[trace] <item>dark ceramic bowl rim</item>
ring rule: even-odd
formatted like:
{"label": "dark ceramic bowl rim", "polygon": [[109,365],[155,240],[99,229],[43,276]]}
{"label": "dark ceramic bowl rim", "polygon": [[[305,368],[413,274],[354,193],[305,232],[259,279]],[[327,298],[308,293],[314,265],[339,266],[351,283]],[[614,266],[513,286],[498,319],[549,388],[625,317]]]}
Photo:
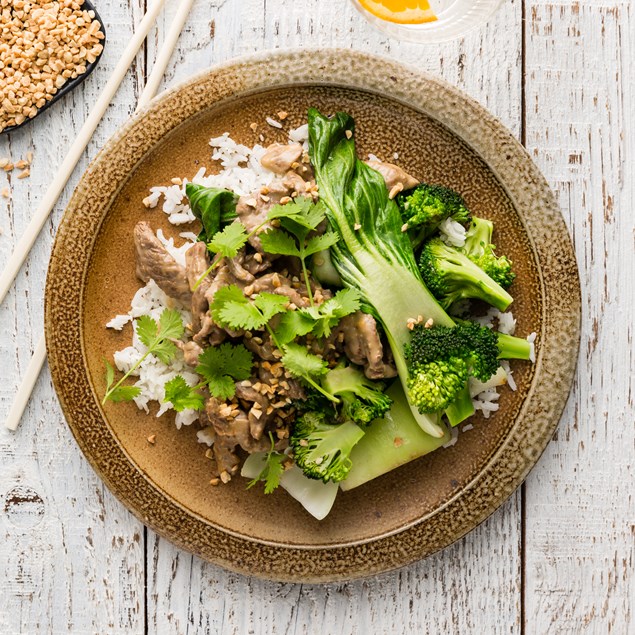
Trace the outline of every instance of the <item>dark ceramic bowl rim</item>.
{"label": "dark ceramic bowl rim", "polygon": [[[30,123],[69,93],[82,84],[95,69],[100,60],[103,55],[103,50],[97,57],[95,61],[87,65],[85,72],[77,77],[66,82],[58,91],[51,100],[45,103],[38,111],[34,117],[28,118],[20,124],[8,127],[0,131],[0,135],[14,132]],[[84,8],[89,11],[94,11],[95,15],[94,20],[100,21],[101,31],[104,35],[102,43],[105,50],[106,38],[106,31],[103,20],[90,0],[83,0]]]}

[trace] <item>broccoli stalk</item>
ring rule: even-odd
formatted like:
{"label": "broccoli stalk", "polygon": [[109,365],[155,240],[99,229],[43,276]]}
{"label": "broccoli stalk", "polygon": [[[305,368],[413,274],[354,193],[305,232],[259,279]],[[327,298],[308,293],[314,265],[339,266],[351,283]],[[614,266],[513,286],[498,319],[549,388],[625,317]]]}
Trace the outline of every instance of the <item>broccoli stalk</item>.
{"label": "broccoli stalk", "polygon": [[498,340],[497,342],[499,351],[498,355],[499,359],[518,359],[528,361],[531,359],[531,344],[525,339],[505,334],[498,333]]}
{"label": "broccoli stalk", "polygon": [[340,397],[342,403],[341,416],[345,419],[349,419],[360,425],[367,425],[372,421],[383,416],[391,408],[392,400],[383,391],[384,387],[382,383],[368,379],[361,370],[352,366],[345,367],[339,366],[327,372],[322,382],[322,387],[331,394]]}
{"label": "broccoli stalk", "polygon": [[443,308],[448,309],[456,302],[463,299],[477,299],[482,300],[502,311],[506,310],[513,300],[511,295],[459,249],[448,245],[438,238],[433,238],[425,243],[420,256],[419,265],[424,282],[438,300]]}
{"label": "broccoli stalk", "polygon": [[468,382],[466,382],[462,389],[458,392],[454,401],[445,409],[445,413],[451,426],[454,427],[471,416],[476,412],[473,404]]}
{"label": "broccoli stalk", "polygon": [[307,412],[297,419],[290,440],[294,461],[307,477],[325,482],[339,482],[346,478],[352,466],[350,455],[351,451],[355,445],[364,435],[364,431],[351,421],[333,425],[326,422],[327,416],[324,412]]}
{"label": "broccoli stalk", "polygon": [[[338,113],[330,120],[314,109],[308,112],[310,153],[320,193],[320,197],[327,207],[327,217],[333,229],[342,237],[331,249],[332,261],[346,287],[356,288],[361,294],[364,310],[370,313],[381,323],[387,336],[404,390],[408,391],[409,368],[405,358],[404,346],[409,343],[411,334],[408,328],[408,319],[422,317],[425,321],[431,318],[435,324],[452,326],[453,322],[424,285],[420,274],[409,238],[402,230],[403,221],[396,203],[390,199],[382,176],[357,158],[354,141],[350,134],[354,127],[354,120],[347,113]],[[438,413],[422,415],[416,407],[411,405],[415,418],[424,431],[439,439],[445,432]]]}
{"label": "broccoli stalk", "polygon": [[466,235],[466,240],[463,250],[470,260],[483,270],[486,274],[504,289],[509,288],[516,276],[512,269],[512,262],[505,256],[497,257],[494,251],[496,247],[492,243],[493,224],[487,220],[474,217]]}
{"label": "broccoli stalk", "polygon": [[414,188],[399,194],[396,199],[404,223],[407,227],[408,234],[415,249],[427,238],[433,234],[444,220],[450,218],[462,224],[470,221],[470,214],[461,195],[454,191],[443,186],[421,183]]}

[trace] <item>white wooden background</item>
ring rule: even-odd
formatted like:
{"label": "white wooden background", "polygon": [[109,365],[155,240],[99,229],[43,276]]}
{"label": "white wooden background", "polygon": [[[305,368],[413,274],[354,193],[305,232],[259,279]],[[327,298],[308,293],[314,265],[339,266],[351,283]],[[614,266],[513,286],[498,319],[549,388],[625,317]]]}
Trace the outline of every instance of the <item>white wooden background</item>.
{"label": "white wooden background", "polygon": [[[456,43],[424,46],[394,42],[370,28],[345,0],[197,0],[164,82],[167,87],[206,67],[238,55],[272,48],[341,46],[388,55],[444,77],[484,104],[522,140],[554,188],[575,243],[583,287],[583,330],[579,368],[574,389],[558,432],[524,486],[492,518],[454,546],[425,561],[391,574],[349,584],[313,585],[274,584],[229,573],[182,552],[141,525],[109,493],[80,454],[61,416],[47,369],[42,373],[20,429],[14,434],[0,430],[0,633],[181,634],[273,634],[496,633],[635,633],[635,433],[633,331],[635,308],[634,188],[635,134],[635,9],[629,0],[507,0],[493,22]],[[0,139],[0,156],[24,157],[30,149],[35,155],[30,180],[0,173],[0,189],[11,186],[12,200],[0,199],[0,266],[6,260],[50,179],[117,60],[144,8],[145,0],[97,0],[108,31],[108,43],[100,67],[81,88],[26,129]],[[45,272],[55,229],[74,185],[103,142],[129,117],[178,0],[168,0],[168,9],[110,107],[0,313],[0,421],[4,416],[42,329],[42,303]]]}

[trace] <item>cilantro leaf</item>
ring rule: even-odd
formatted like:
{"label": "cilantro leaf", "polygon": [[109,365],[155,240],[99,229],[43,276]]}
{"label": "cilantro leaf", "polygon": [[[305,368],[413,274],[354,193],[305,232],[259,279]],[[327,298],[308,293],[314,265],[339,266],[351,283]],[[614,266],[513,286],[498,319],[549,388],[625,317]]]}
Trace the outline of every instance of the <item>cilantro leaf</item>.
{"label": "cilantro leaf", "polygon": [[285,205],[275,205],[268,214],[268,220],[278,219],[283,229],[272,229],[261,236],[261,242],[264,250],[273,254],[279,254],[298,257],[301,262],[304,280],[311,306],[314,306],[314,299],[311,290],[309,276],[305,260],[311,255],[329,248],[339,240],[339,236],[332,231],[320,236],[314,236],[307,240],[310,233],[316,230],[326,216],[326,208],[322,202],[315,203],[308,197],[300,197]]}
{"label": "cilantro leaf", "polygon": [[214,253],[220,254],[228,258],[232,258],[236,256],[238,252],[247,242],[248,236],[245,226],[241,223],[236,221],[228,225],[221,231],[216,233],[208,245],[208,249]]}
{"label": "cilantro leaf", "polygon": [[214,296],[210,309],[211,314],[215,322],[221,325],[234,329],[244,329],[251,330],[261,328],[265,322],[261,313],[244,295],[241,289],[236,285],[228,285],[218,290]]}
{"label": "cilantro leaf", "polygon": [[143,315],[137,319],[136,330],[138,336],[140,340],[147,348],[151,348],[152,345],[157,338],[158,328],[156,321],[149,316]]}
{"label": "cilantro leaf", "polygon": [[174,343],[169,340],[162,340],[154,345],[151,350],[152,354],[165,364],[168,364],[175,356],[178,350]]}
{"label": "cilantro leaf", "polygon": [[281,361],[283,365],[293,377],[304,379],[312,379],[317,376],[318,377],[328,372],[328,366],[327,362],[315,355],[308,352],[305,347],[295,343],[288,343],[284,348],[284,353]]}
{"label": "cilantro leaf", "polygon": [[338,242],[340,238],[337,233],[330,231],[321,235],[313,236],[307,241],[305,250],[304,251],[306,257],[327,249]]}
{"label": "cilantro leaf", "polygon": [[321,305],[302,309],[301,313],[312,319],[314,325],[312,329],[313,334],[317,337],[328,337],[333,327],[344,317],[360,309],[360,295],[358,291],[351,288],[338,290],[334,297],[322,303]]}
{"label": "cilantro leaf", "polygon": [[305,196],[299,196],[285,205],[278,204],[271,207],[267,215],[268,220],[288,218],[294,219],[308,227],[314,229],[321,221],[325,217],[326,209],[324,205],[320,203],[314,203],[311,197]]}
{"label": "cilantro leaf", "polygon": [[247,489],[249,489],[261,481],[265,482],[264,494],[270,494],[279,486],[281,477],[284,472],[284,462],[287,457],[283,454],[278,453],[274,449],[275,445],[273,437],[270,431],[269,435],[271,440],[271,450],[267,452],[263,469],[257,477],[248,483]]}
{"label": "cilantro leaf", "polygon": [[204,399],[203,395],[196,391],[196,387],[190,387],[182,376],[178,375],[164,385],[165,395],[164,401],[171,403],[175,411],[180,412],[186,409],[190,409],[199,410],[203,408],[204,404]]}
{"label": "cilantro leaf", "polygon": [[245,299],[245,302],[228,302],[222,307],[218,313],[219,317],[219,323],[232,329],[237,330],[241,329],[250,330],[254,330],[262,328],[266,322],[261,313],[254,304]]}
{"label": "cilantro leaf", "polygon": [[257,295],[253,301],[245,297],[241,289],[235,285],[229,285],[220,289],[215,295],[210,308],[213,319],[219,324],[234,329],[254,330],[263,328],[273,316],[284,311],[290,300],[284,296],[264,292]]}
{"label": "cilantro leaf", "polygon": [[279,324],[275,331],[275,336],[278,343],[282,346],[293,341],[296,337],[300,337],[310,333],[313,329],[316,321],[310,316],[300,311],[288,311],[281,316]]}
{"label": "cilantro leaf", "polygon": [[138,387],[122,385],[125,380],[135,371],[148,355],[153,354],[161,361],[167,365],[174,357],[178,349],[171,340],[178,339],[183,335],[184,329],[180,312],[173,309],[165,309],[161,314],[158,322],[146,315],[139,317],[136,323],[136,332],[140,340],[147,350],[113,387],[115,369],[106,361],[106,392],[101,404],[104,404],[108,399],[115,402],[128,401],[139,395],[141,391]]}
{"label": "cilantro leaf", "polygon": [[285,296],[264,292],[260,292],[254,300],[254,304],[261,312],[264,320],[267,322],[274,316],[285,311],[290,300]]}
{"label": "cilantro leaf", "polygon": [[253,362],[252,354],[242,345],[233,345],[226,342],[217,347],[211,347],[205,350],[199,357],[199,364],[196,370],[203,377],[208,385],[211,395],[224,401],[231,398],[235,395],[235,382],[250,378]]}
{"label": "cilantro leaf", "polygon": [[291,235],[284,231],[279,229],[272,229],[260,235],[261,245],[265,252],[272,254],[278,254],[298,257],[301,257],[300,251],[296,245],[296,241]]}
{"label": "cilantro leaf", "polygon": [[148,353],[155,355],[161,361],[167,364],[173,359],[177,351],[176,346],[169,340],[174,339],[179,339],[183,334],[184,329],[181,316],[177,310],[171,309],[165,309],[160,316],[158,323],[150,317],[145,315],[138,318],[136,328],[137,334],[142,343],[148,348]]}
{"label": "cilantro leaf", "polygon": [[117,386],[110,390],[109,393],[108,399],[116,403],[133,400],[136,397],[140,395],[141,391],[139,387],[135,386],[121,385],[122,386]]}
{"label": "cilantro leaf", "polygon": [[103,359],[104,363],[106,367],[106,392],[110,389],[114,381],[114,368],[104,357]]}
{"label": "cilantro leaf", "polygon": [[184,330],[182,319],[180,313],[174,309],[165,309],[160,316],[159,321],[159,334],[162,339],[179,339],[182,337]]}

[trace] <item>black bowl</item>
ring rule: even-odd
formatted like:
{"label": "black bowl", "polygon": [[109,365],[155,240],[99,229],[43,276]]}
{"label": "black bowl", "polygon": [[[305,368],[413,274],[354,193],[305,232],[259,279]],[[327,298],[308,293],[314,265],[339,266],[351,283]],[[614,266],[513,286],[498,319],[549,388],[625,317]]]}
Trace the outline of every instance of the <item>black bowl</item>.
{"label": "black bowl", "polygon": [[[66,82],[58,91],[51,100],[45,103],[38,111],[34,117],[28,118],[20,124],[8,127],[1,131],[0,134],[3,134],[15,131],[31,122],[55,103],[77,87],[94,71],[103,54],[103,50],[93,63],[88,64],[84,73]],[[101,25],[101,32],[106,36],[104,23],[94,6],[89,0],[84,0],[83,7],[86,10],[95,12],[95,16],[94,20],[98,20]],[[104,37],[102,44],[105,48],[106,37]]]}

